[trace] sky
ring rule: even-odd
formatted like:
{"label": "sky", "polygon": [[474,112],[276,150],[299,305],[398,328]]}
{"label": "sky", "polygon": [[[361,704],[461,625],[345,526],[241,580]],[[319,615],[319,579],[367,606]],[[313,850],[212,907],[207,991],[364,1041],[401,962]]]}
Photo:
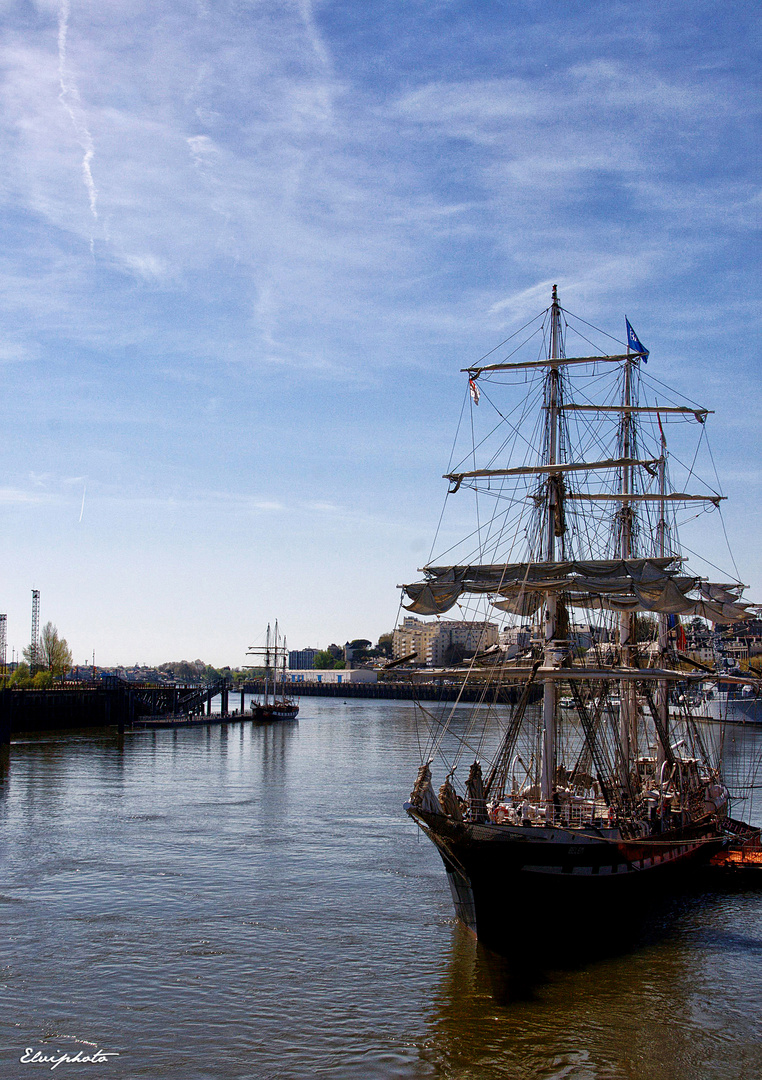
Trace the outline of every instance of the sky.
{"label": "sky", "polygon": [[30,641],[31,589],[41,591],[41,622],[54,621],[79,663],[150,664],[186,658],[237,666],[276,618],[293,649],[379,636],[398,620],[398,584],[412,579],[428,552],[445,492],[444,472],[462,401],[464,365],[474,362],[548,304],[552,282],[566,307],[622,339],[625,313],[650,351],[649,372],[714,411],[708,430],[726,496],[725,527],[742,578],[762,600],[759,314],[759,6],[754,2],[467,0],[0,0],[0,192],[0,350],[3,475],[0,479],[0,611],[8,615],[8,659]]}

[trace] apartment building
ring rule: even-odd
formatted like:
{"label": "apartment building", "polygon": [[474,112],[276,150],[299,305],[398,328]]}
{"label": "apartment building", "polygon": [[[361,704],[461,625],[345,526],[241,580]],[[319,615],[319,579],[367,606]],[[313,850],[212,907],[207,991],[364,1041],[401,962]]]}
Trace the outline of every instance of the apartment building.
{"label": "apartment building", "polygon": [[459,661],[463,656],[484,650],[498,643],[498,627],[495,623],[446,620],[426,622],[413,617],[405,617],[393,634],[392,648],[394,660],[417,653],[412,663],[438,667]]}

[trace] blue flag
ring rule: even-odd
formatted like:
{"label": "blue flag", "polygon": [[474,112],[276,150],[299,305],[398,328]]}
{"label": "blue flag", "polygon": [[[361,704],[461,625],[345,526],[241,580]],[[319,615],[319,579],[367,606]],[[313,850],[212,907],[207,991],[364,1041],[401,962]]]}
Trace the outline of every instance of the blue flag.
{"label": "blue flag", "polygon": [[643,346],[636,335],[627,318],[626,319],[626,324],[628,348],[635,352],[643,354],[642,360],[646,362],[650,352]]}

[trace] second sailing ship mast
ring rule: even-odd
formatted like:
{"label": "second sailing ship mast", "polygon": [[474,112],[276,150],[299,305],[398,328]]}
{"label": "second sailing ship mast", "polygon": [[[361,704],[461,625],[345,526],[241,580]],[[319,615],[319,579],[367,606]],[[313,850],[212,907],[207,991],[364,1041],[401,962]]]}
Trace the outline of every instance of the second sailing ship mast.
{"label": "second sailing ship mast", "polygon": [[[624,362],[622,408],[620,434],[621,456],[623,462],[621,476],[621,492],[623,499],[620,514],[620,556],[623,562],[632,558],[633,524],[633,504],[627,497],[633,494],[633,468],[631,462],[633,455],[632,381],[632,361],[629,357],[629,342],[628,355]],[[626,789],[629,784],[630,769],[637,756],[637,704],[633,682],[629,679],[622,684],[620,695],[620,742],[622,781]],[[621,611],[619,621],[619,639],[622,667],[632,667],[632,645],[634,620],[630,611]]]}

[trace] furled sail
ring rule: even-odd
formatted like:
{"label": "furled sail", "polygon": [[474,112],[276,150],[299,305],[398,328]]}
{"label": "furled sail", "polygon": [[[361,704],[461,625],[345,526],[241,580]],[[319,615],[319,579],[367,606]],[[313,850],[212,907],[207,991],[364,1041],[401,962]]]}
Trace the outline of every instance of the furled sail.
{"label": "furled sail", "polygon": [[404,594],[410,602],[403,606],[419,615],[442,614],[452,608],[464,594],[493,596],[494,607],[528,617],[538,609],[546,593],[564,594],[566,602],[572,606],[620,611],[642,611],[666,614],[698,615],[714,622],[729,622],[749,618],[749,605],[739,600],[740,587],[707,583],[681,572],[681,560],[675,557],[646,559],[614,560],[584,560],[465,566],[424,567],[425,580],[403,586]]}
{"label": "furled sail", "polygon": [[659,465],[659,459],[639,460],[627,457],[591,462],[573,462],[523,466],[501,469],[481,469],[458,473],[445,474],[444,478],[449,480],[453,486],[449,494],[455,494],[465,480],[483,478],[490,479],[502,477],[555,475],[567,472],[605,470],[639,466],[644,467],[651,475],[655,475],[654,466]]}
{"label": "furled sail", "polygon": [[477,378],[483,373],[542,368],[576,365],[597,365],[603,363],[612,363],[619,364],[625,361],[637,361],[641,356],[649,354],[633,353],[613,355],[600,355],[584,357],[554,357],[538,360],[519,362],[505,362],[482,366],[477,366],[461,369],[473,378]]}

